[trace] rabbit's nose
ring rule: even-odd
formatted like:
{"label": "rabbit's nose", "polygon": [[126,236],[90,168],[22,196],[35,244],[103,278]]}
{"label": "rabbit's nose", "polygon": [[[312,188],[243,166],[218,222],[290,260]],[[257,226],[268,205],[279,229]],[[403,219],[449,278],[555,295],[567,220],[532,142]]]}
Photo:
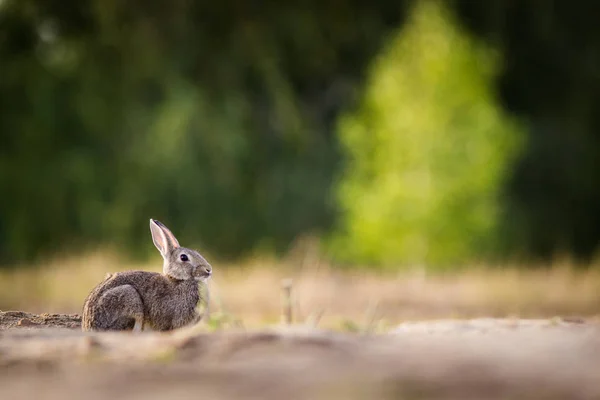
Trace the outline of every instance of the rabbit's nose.
{"label": "rabbit's nose", "polygon": [[212,267],[210,266],[204,266],[203,268],[205,272],[205,273],[210,274],[212,273]]}

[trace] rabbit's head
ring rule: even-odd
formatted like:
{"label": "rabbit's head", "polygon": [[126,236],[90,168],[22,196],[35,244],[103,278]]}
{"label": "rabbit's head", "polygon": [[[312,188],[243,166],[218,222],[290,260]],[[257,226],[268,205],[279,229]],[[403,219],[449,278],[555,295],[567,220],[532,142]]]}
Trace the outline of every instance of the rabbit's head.
{"label": "rabbit's head", "polygon": [[176,238],[166,226],[157,220],[150,219],[150,226],[153,242],[161,254],[164,260],[163,269],[164,274],[174,279],[181,280],[188,280],[193,279],[204,282],[210,278],[212,274],[212,267],[197,251],[180,246]]}

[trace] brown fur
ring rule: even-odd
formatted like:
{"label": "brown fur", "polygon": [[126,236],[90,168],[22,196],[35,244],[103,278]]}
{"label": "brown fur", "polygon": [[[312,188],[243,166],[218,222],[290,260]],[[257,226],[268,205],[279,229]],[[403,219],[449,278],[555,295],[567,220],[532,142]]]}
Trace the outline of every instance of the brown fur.
{"label": "brown fur", "polygon": [[[158,273],[143,271],[130,271],[108,274],[102,282],[93,289],[84,302],[82,317],[82,330],[132,330],[149,329],[161,331],[171,330],[195,323],[201,319],[201,315],[197,313],[196,307],[200,299],[197,281],[208,279],[213,269],[199,253],[193,250],[181,247],[170,231],[158,221],[151,220],[151,229],[154,242],[164,258],[163,273]],[[186,254],[187,261],[181,260],[181,254]]]}

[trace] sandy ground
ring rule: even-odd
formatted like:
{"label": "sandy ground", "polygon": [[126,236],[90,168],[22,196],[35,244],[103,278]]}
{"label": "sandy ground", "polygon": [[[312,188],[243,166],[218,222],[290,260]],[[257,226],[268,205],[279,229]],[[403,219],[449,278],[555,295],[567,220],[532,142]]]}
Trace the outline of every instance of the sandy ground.
{"label": "sandy ground", "polygon": [[595,322],[554,320],[512,320],[482,319],[463,321],[449,320],[402,324],[386,334],[372,335],[344,334],[297,327],[268,329],[260,331],[233,331],[210,333],[197,327],[169,333],[81,333],[79,316],[50,314],[34,315],[21,312],[0,312],[0,399],[265,399],[517,399],[600,399],[600,326]]}

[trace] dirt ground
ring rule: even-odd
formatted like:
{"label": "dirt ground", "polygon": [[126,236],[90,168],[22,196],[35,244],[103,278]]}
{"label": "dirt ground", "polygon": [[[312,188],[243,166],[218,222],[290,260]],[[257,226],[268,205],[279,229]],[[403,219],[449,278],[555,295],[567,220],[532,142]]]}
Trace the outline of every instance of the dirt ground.
{"label": "dirt ground", "polygon": [[363,335],[323,331],[299,327],[275,327],[258,331],[209,332],[198,327],[167,333],[85,333],[80,331],[79,315],[37,314],[0,311],[0,399],[216,399],[468,399],[600,399],[600,325],[594,321],[480,319],[464,321],[449,320],[402,324],[385,334]]}

